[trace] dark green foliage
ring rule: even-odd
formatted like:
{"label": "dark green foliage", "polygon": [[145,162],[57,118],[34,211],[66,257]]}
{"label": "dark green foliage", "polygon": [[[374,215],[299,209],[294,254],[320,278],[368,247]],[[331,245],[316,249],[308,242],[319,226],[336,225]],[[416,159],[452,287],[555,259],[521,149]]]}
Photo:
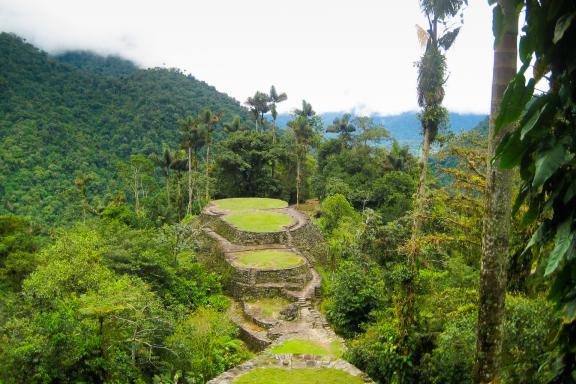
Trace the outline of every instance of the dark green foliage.
{"label": "dark green foliage", "polygon": [[230,134],[218,144],[216,149],[217,155],[215,176],[217,180],[217,196],[239,197],[243,196],[264,197],[277,197],[281,196],[282,189],[279,172],[280,168],[274,170],[274,164],[287,158],[285,145],[281,144],[274,144],[269,134],[255,131],[237,131]]}
{"label": "dark green foliage", "polygon": [[1,201],[0,213],[10,212],[50,222],[63,222],[71,219],[82,204],[82,200],[75,190],[74,181],[76,173],[93,176],[86,190],[89,203],[94,206],[120,189],[114,170],[118,160],[126,161],[131,155],[159,153],[164,142],[174,149],[178,144],[177,119],[189,113],[196,114],[206,107],[223,112],[226,121],[236,114],[247,120],[248,113],[239,103],[204,83],[173,69],[156,69],[128,71],[126,62],[82,54],[72,55],[74,66],[60,62],[10,34],[2,33],[0,37],[0,188]]}
{"label": "dark green foliage", "polygon": [[414,173],[415,169],[415,160],[406,147],[402,148],[394,142],[391,149],[364,145],[364,141],[359,141],[350,147],[342,146],[341,141],[336,139],[329,139],[322,143],[318,152],[318,173],[313,180],[313,188],[321,199],[336,193],[343,194],[357,208],[371,208],[380,212],[386,220],[390,220],[406,213],[412,206],[411,197],[415,189]]}
{"label": "dark green foliage", "polygon": [[341,262],[336,274],[334,282],[332,284],[331,301],[328,309],[328,318],[338,331],[347,336],[352,336],[361,330],[364,323],[371,319],[372,311],[381,308],[384,299],[382,294],[384,289],[381,272],[373,265],[351,260]]}
{"label": "dark green foliage", "polygon": [[[526,246],[526,252],[534,252],[543,268],[545,277],[550,281],[550,297],[563,317],[563,322],[556,336],[555,342],[559,347],[558,353],[549,360],[549,367],[556,376],[551,382],[564,383],[575,383],[576,357],[574,349],[576,330],[576,298],[574,294],[576,262],[576,141],[574,135],[576,124],[576,54],[572,48],[576,35],[576,6],[573,2],[527,0],[518,3],[526,6],[526,21],[520,43],[520,57],[524,65],[509,85],[504,95],[502,108],[497,120],[497,130],[507,122],[518,120],[517,128],[504,139],[498,150],[498,155],[502,167],[519,167],[522,183],[515,207],[516,211],[524,201],[529,207],[522,221],[522,225],[537,224],[538,228]],[[549,82],[550,91],[535,96],[535,83],[545,77]],[[534,79],[526,82],[525,71],[533,65]]]}
{"label": "dark green foliage", "polygon": [[0,216],[0,290],[5,288],[18,291],[22,281],[28,274],[34,270],[36,263],[36,256],[35,254],[43,243],[42,238],[40,235],[39,227],[22,218],[15,216],[7,215],[5,216]]}
{"label": "dark green foliage", "polygon": [[409,362],[400,352],[398,345],[399,336],[396,328],[391,322],[383,321],[369,327],[364,335],[352,341],[350,348],[345,355],[345,358],[364,371],[373,379],[382,384],[396,383],[403,379],[403,372],[406,372]]}
{"label": "dark green foliage", "polygon": [[93,73],[98,74],[116,77],[124,77],[132,75],[140,69],[133,63],[116,56],[109,56],[103,57],[88,51],[73,51],[71,52],[66,52],[55,56],[55,59],[62,63],[68,64],[79,69],[85,70]]}
{"label": "dark green foliage", "polygon": [[[548,349],[547,342],[550,330],[557,321],[550,305],[542,298],[530,299],[520,296],[514,296],[508,295],[506,305],[506,313],[504,323],[502,365],[502,380],[507,383],[546,383],[546,371],[539,370],[543,359]],[[438,337],[437,346],[431,354],[428,363],[429,375],[432,383],[472,383],[472,369],[475,350],[476,324],[476,318],[474,312],[470,312],[466,315],[450,319],[444,330]]]}
{"label": "dark green foliage", "polygon": [[[150,382],[155,375],[173,377],[177,371],[183,372],[186,379],[201,383],[248,357],[245,347],[236,337],[236,327],[222,319],[228,301],[222,298],[218,276],[206,271],[196,260],[189,226],[178,224],[155,230],[133,229],[117,221],[92,221],[59,233],[54,243],[36,255],[38,267],[25,278],[18,302],[8,296],[0,309],[0,381],[7,383]],[[199,318],[201,323],[209,320],[216,331],[204,332],[200,326],[183,334],[180,326]],[[188,355],[176,350],[175,340],[180,343],[197,339],[202,346],[201,350],[194,344],[185,344]],[[15,225],[4,225],[13,232]],[[13,217],[10,222],[19,224]]]}

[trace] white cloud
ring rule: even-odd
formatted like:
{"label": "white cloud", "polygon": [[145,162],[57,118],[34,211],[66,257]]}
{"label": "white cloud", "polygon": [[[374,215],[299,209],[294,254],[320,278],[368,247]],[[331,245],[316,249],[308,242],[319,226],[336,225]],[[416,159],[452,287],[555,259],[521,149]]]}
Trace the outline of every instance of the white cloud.
{"label": "white cloud", "polygon": [[[366,0],[212,0],[208,1],[66,0],[0,0],[0,29],[16,33],[51,53],[71,49],[90,49],[102,54],[119,54],[145,67],[162,66],[177,67],[215,86],[220,90],[242,101],[258,90],[268,90],[271,84],[288,93],[289,100],[279,106],[285,111],[298,107],[302,98],[309,100],[317,111],[355,110],[390,113],[416,109],[416,70],[413,65],[420,55],[414,25],[424,23],[416,1]],[[484,1],[472,1],[465,13],[465,26],[448,56],[450,76],[447,86],[445,104],[450,110],[488,113],[490,101],[491,68],[492,64],[490,10]]]}

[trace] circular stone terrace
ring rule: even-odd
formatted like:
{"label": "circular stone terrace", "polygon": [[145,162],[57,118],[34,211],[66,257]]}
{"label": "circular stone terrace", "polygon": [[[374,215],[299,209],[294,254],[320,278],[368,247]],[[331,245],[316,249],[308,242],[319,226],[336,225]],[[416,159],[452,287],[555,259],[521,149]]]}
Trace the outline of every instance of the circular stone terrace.
{"label": "circular stone terrace", "polygon": [[234,253],[235,257],[232,262],[235,265],[244,268],[251,268],[261,270],[276,270],[293,268],[305,264],[305,259],[301,256],[289,250],[275,249],[263,249],[259,250],[253,250]]}
{"label": "circular stone terrace", "polygon": [[235,299],[229,311],[231,318],[239,327],[242,338],[255,350],[262,352],[254,358],[241,364],[211,380],[209,384],[310,384],[317,383],[350,384],[373,383],[368,377],[355,367],[341,358],[345,347],[341,340],[329,327],[323,316],[316,307],[321,278],[314,269],[315,244],[322,244],[323,240],[308,217],[281,200],[266,198],[230,198],[212,201],[203,211],[201,218],[204,232],[218,244],[224,258],[235,270],[231,286],[231,294]]}
{"label": "circular stone terrace", "polygon": [[220,216],[223,221],[229,225],[240,231],[255,233],[275,233],[298,229],[308,222],[308,218],[297,210],[289,207],[287,202],[278,199],[264,198],[229,198],[212,201],[204,210],[204,213],[213,216]]}

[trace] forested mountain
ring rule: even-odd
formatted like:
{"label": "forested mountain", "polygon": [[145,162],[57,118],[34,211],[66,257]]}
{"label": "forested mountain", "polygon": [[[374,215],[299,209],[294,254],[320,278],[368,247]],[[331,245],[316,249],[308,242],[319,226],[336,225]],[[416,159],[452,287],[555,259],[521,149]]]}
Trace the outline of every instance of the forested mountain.
{"label": "forested mountain", "polygon": [[69,199],[78,198],[69,193],[74,187],[74,180],[80,176],[90,179],[89,190],[101,196],[116,190],[113,170],[119,160],[126,160],[132,155],[159,152],[164,143],[174,148],[179,142],[178,118],[197,113],[205,107],[223,113],[223,119],[230,119],[233,115],[248,116],[246,111],[238,102],[205,83],[174,69],[139,69],[129,62],[113,57],[104,58],[83,52],[51,57],[15,35],[1,33],[0,41],[0,213],[10,212],[28,216],[40,216],[51,221],[63,215]]}
{"label": "forested mountain", "polygon": [[58,61],[69,64],[75,67],[95,73],[110,76],[120,77],[123,76],[130,76],[140,69],[132,62],[113,55],[104,57],[93,53],[89,51],[69,51],[55,56]]}

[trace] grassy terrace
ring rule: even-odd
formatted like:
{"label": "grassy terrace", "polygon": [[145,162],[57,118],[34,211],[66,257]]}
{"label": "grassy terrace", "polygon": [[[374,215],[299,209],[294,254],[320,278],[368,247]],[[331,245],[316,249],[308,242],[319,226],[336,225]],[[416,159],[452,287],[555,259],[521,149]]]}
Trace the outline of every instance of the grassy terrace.
{"label": "grassy terrace", "polygon": [[280,269],[289,268],[304,264],[304,259],[300,256],[290,251],[278,250],[257,250],[253,251],[238,252],[238,257],[234,259],[234,263],[243,267],[260,269],[264,270],[269,269]]}
{"label": "grassy terrace", "polygon": [[214,200],[213,203],[220,209],[230,211],[237,211],[259,209],[271,209],[284,208],[288,206],[287,202],[278,199],[264,198],[227,198],[229,199]]}
{"label": "grassy terrace", "polygon": [[329,384],[363,384],[362,378],[354,376],[342,371],[333,369],[323,368],[290,369],[290,370],[279,368],[258,368],[242,375],[232,382],[235,384]]}
{"label": "grassy terrace", "polygon": [[289,339],[272,348],[271,352],[275,354],[309,354],[321,356],[341,357],[343,350],[343,346],[339,341],[334,341],[330,343],[322,343],[320,342],[302,339]]}
{"label": "grassy terrace", "polygon": [[293,224],[294,220],[290,215],[274,212],[258,211],[260,212],[234,212],[222,218],[239,229],[244,231],[255,232],[279,232],[283,230],[283,226]]}
{"label": "grassy terrace", "polygon": [[264,318],[267,319],[277,320],[279,317],[280,311],[289,305],[290,303],[289,301],[283,298],[277,297],[271,298],[262,298],[254,301],[246,302],[246,305]]}

